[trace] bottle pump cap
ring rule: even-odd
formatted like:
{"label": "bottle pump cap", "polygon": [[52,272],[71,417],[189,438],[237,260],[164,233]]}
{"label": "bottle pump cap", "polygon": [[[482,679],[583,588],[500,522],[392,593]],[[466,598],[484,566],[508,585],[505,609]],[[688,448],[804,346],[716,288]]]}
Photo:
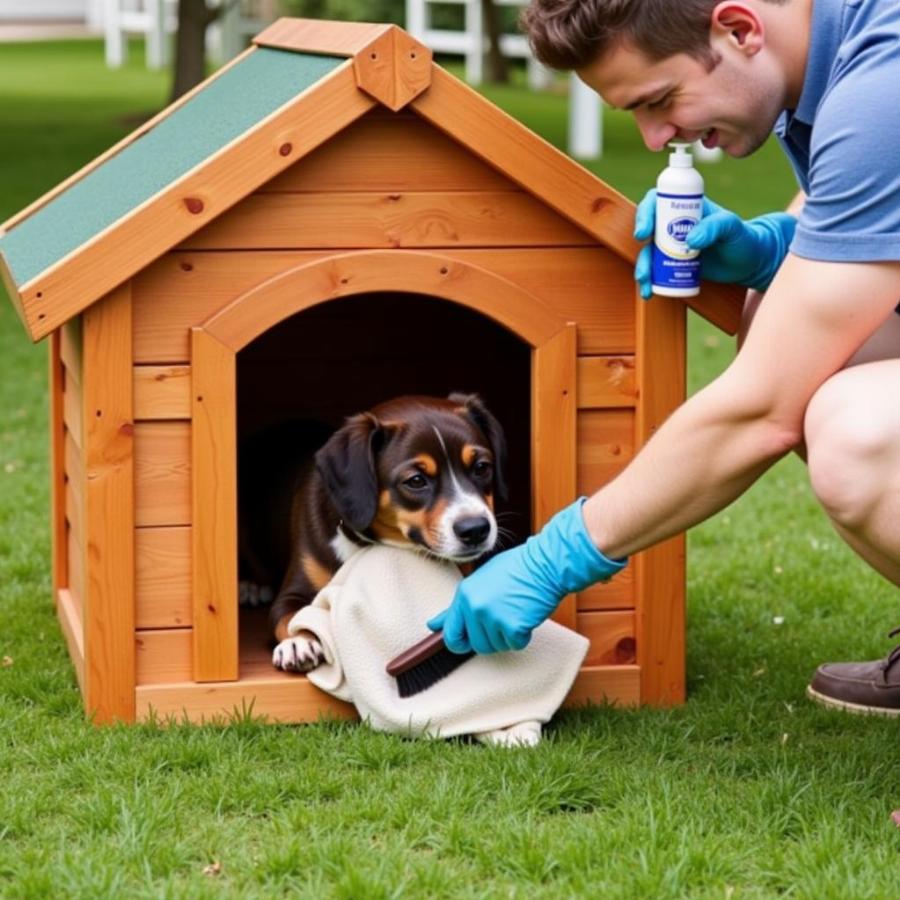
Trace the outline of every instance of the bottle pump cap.
{"label": "bottle pump cap", "polygon": [[673,142],[668,145],[676,152],[671,153],[669,157],[669,165],[673,167],[684,168],[691,168],[693,164],[692,156],[690,152],[690,145],[686,143],[679,143]]}

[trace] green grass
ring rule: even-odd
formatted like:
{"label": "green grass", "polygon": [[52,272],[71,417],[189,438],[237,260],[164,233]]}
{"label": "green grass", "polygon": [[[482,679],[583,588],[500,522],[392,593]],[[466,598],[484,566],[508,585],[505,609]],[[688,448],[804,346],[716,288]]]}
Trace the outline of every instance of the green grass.
{"label": "green grass", "polygon": [[[499,751],[463,743],[412,743],[353,725],[263,726],[246,713],[227,726],[93,728],[84,721],[74,678],[49,600],[45,348],[31,346],[6,299],[0,305],[0,631],[0,744],[0,897],[9,898],[80,897],[268,897],[295,893],[317,897],[724,897],[885,898],[897,896],[900,832],[888,818],[900,804],[898,722],[852,718],[814,708],[802,696],[813,666],[825,659],[881,655],[887,628],[900,622],[897,592],[864,568],[837,540],[810,498],[803,467],[791,458],[776,466],[747,496],[690,535],[688,660],[689,702],[670,711],[597,709],[559,715],[542,747],[527,751]],[[157,109],[166,96],[166,77],[134,68],[107,73],[96,42],[0,47],[0,217],[12,213],[108,146],[128,128],[123,122]],[[776,148],[767,147],[753,159],[705,167],[710,194],[749,215],[784,204],[793,188]],[[606,116],[606,155],[595,170],[630,196],[639,197],[660,168],[662,158],[644,152],[627,117]],[[557,143],[564,135],[564,97],[532,97],[513,87],[488,93]],[[731,342],[696,321],[691,332],[691,386],[704,384],[728,363]]]}

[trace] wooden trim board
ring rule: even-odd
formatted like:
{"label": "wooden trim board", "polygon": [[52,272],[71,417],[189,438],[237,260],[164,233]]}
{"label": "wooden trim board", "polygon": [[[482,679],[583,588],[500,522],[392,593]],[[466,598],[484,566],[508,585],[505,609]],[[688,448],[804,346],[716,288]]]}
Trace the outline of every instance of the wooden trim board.
{"label": "wooden trim board", "polygon": [[131,285],[125,284],[85,312],[83,328],[84,352],[83,390],[84,454],[85,473],[83,559],[86,593],[83,612],[85,665],[84,688],[86,709],[97,723],[134,720],[135,659],[134,654],[134,432],[132,401]]}
{"label": "wooden trim board", "polygon": [[233,351],[203,329],[197,328],[192,331],[192,529],[193,666],[194,680],[200,682],[237,680],[238,676],[237,514],[236,358]]}
{"label": "wooden trim board", "polygon": [[[250,713],[273,722],[292,723],[316,722],[325,719],[355,720],[358,716],[353,706],[338,700],[319,690],[304,677],[274,672],[252,679],[243,676],[240,681],[208,684],[179,683],[138,686],[137,691],[137,718],[142,721],[152,717],[164,722],[168,720],[198,722],[228,719]],[[569,708],[593,704],[609,703],[620,706],[636,706],[640,701],[640,671],[637,665],[583,667],[563,705]]]}
{"label": "wooden trim board", "polygon": [[[533,350],[531,387],[532,393],[532,529],[536,533],[552,515],[575,500],[577,472],[576,453],[576,325],[569,322],[564,329]],[[561,602],[553,616],[554,620],[572,629],[576,624],[576,596],[571,594]]]}
{"label": "wooden trim board", "polygon": [[542,301],[512,282],[474,264],[434,253],[394,250],[375,250],[341,254],[302,265],[281,274],[244,294],[208,320],[202,327],[224,345],[236,352],[280,321],[305,309],[336,298],[367,292],[408,290],[454,301],[490,317],[511,330],[533,346],[541,346],[565,325]]}
{"label": "wooden trim board", "polygon": [[[632,562],[636,586],[638,659],[641,669],[641,696],[643,702],[666,706],[683,702],[685,696],[685,539],[683,533],[636,555]],[[683,402],[685,394],[686,311],[682,305],[663,302],[644,303],[636,294],[638,342],[644,349],[637,363],[637,383],[642,402],[636,410],[636,446],[643,446],[673,410]],[[657,377],[659,370],[671,374],[666,378]]]}

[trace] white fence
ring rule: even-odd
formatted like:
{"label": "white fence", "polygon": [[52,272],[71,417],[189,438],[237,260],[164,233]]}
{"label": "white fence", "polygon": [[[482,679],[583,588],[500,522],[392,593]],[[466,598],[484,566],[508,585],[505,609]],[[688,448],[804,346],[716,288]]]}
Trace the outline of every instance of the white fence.
{"label": "white fence", "polygon": [[[129,35],[137,34],[145,36],[146,63],[149,68],[160,69],[170,64],[171,36],[177,28],[177,0],[105,0],[104,27],[107,66],[115,68],[122,66],[127,58]],[[215,0],[214,5],[225,5],[225,11],[208,29],[207,48],[213,60],[220,64],[234,57],[244,48],[247,40],[275,18],[277,13],[277,0],[258,0],[254,3],[236,3],[229,0]]]}
{"label": "white fence", "polygon": [[48,22],[83,22],[98,27],[102,19],[101,9],[103,0],[0,0],[0,22],[31,22],[35,23]]}
{"label": "white fence", "polygon": [[[488,46],[488,39],[483,14],[481,0],[406,0],[406,28],[412,35],[437,52],[462,55],[465,60],[465,78],[471,84],[480,84],[483,79],[485,57]],[[570,100],[568,126],[568,147],[571,155],[582,158],[598,158],[602,151],[602,130],[601,103],[598,97],[572,74],[569,88]],[[519,34],[502,34],[500,40],[500,51],[508,58],[526,59],[529,85],[536,90],[546,88],[552,80],[553,74],[533,58],[524,35]],[[432,7],[438,3],[464,6],[464,31],[434,28],[431,21]],[[496,5],[521,7],[527,4],[527,0],[495,0]]]}

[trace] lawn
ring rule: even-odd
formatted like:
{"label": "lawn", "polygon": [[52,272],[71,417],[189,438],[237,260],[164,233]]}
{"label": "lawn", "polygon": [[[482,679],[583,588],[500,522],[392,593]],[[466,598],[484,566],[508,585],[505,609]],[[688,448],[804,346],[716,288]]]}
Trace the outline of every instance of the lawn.
{"label": "lawn", "polygon": [[[351,725],[267,726],[244,714],[227,725],[93,728],[87,723],[50,600],[45,348],[30,345],[5,296],[0,306],[0,893],[1,897],[268,897],[293,893],[318,897],[760,897],[851,898],[897,896],[900,836],[889,815],[900,806],[900,722],[848,717],[809,705],[802,694],[810,673],[822,660],[882,655],[887,630],[900,623],[900,596],[844,549],[812,502],[804,469],[794,458],[776,465],[743,499],[690,534],[688,660],[689,701],[672,711],[599,708],[559,715],[542,745],[535,750],[500,751],[460,742],[413,743]],[[104,69],[98,42],[0,46],[0,219],[10,215],[88,161],[164,102],[168,78],[133,65],[115,74]],[[769,145],[751,159],[703,167],[710,196],[749,216],[783,205],[792,194],[791,176],[776,147]],[[664,161],[644,150],[628,117],[610,112],[605,119],[606,155],[592,169],[634,199],[643,194]],[[536,97],[514,87],[488,90],[492,98],[557,144],[565,137],[565,96],[555,92]],[[732,342],[703,323],[691,322],[690,383],[695,390],[729,363]]]}

